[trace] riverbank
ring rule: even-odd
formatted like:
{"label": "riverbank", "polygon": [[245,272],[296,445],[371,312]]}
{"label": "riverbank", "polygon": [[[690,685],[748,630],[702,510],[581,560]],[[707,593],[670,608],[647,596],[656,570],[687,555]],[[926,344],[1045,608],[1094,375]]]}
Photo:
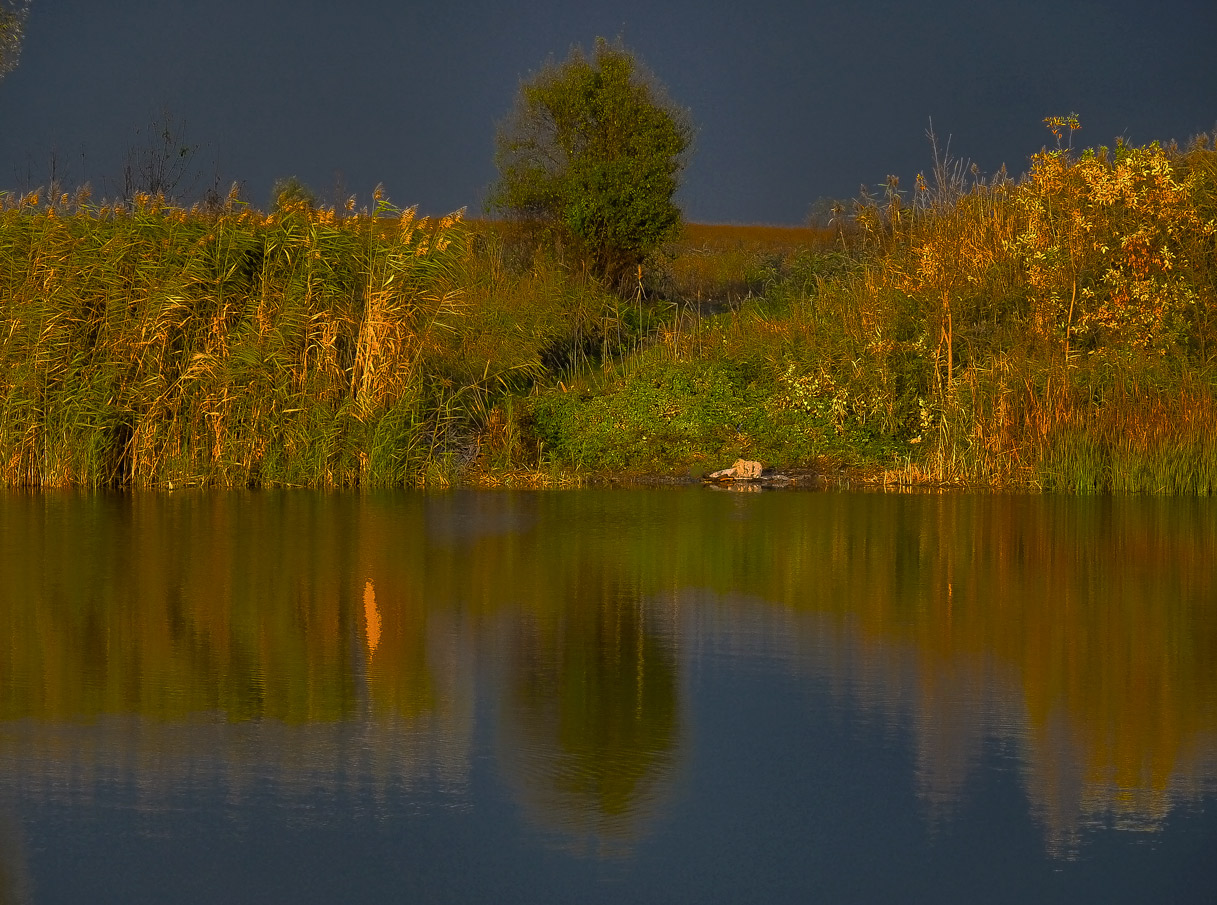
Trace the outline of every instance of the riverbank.
{"label": "riverbank", "polygon": [[1204,139],[1184,150],[1151,146],[1037,154],[1025,178],[981,180],[946,160],[906,193],[893,180],[884,196],[857,200],[841,231],[693,225],[624,292],[609,293],[548,248],[526,244],[497,224],[420,218],[377,195],[364,211],[290,207],[263,215],[232,195],[222,207],[186,211],[145,196],[128,205],[93,205],[87,195],[5,197],[0,217],[0,482],[9,487],[210,485],[339,487],[574,484],[592,480],[695,479],[745,457],[773,467],[885,484],[1208,494],[1217,487],[1217,154]]}

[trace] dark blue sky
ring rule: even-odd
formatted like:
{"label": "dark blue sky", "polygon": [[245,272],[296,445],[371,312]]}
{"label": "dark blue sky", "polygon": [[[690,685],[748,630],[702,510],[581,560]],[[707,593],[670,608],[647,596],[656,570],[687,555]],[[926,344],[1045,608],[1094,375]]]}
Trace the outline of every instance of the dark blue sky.
{"label": "dark blue sky", "polygon": [[99,193],[120,187],[123,155],[162,108],[183,124],[205,179],[241,180],[256,203],[264,203],[275,178],[295,174],[328,200],[339,172],[347,189],[365,198],[382,181],[395,202],[435,214],[465,206],[477,213],[493,175],[494,124],[508,112],[520,81],[552,54],[563,58],[571,44],[620,35],[691,114],[699,133],[681,197],[689,219],[714,221],[800,223],[819,196],[854,196],[861,183],[877,184],[892,172],[908,183],[930,160],[925,134],[929,119],[955,152],[991,172],[1003,163],[1021,174],[1029,155],[1051,138],[1040,122],[1047,114],[1080,113],[1083,145],[1110,144],[1117,134],[1136,142],[1187,138],[1217,125],[1217,1],[1165,0],[1154,3],[1035,0],[791,2],[787,0],[710,0],[706,2],[432,1],[187,0],[33,0],[21,62],[0,84],[0,187],[21,188],[46,183],[53,153],[65,183],[91,182]]}

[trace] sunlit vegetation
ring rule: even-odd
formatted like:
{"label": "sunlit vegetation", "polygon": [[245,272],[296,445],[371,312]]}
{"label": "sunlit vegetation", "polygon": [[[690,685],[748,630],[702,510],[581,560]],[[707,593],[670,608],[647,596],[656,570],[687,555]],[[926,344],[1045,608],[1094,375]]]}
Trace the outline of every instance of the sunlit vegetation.
{"label": "sunlit vegetation", "polygon": [[1187,151],[1157,146],[1101,148],[1074,155],[1061,150],[1040,152],[1023,180],[966,181],[959,169],[942,163],[932,183],[919,182],[910,209],[896,193],[862,211],[860,223],[880,253],[859,278],[857,324],[871,333],[864,347],[879,374],[911,377],[919,395],[901,412],[909,434],[924,444],[918,467],[939,481],[1024,484],[1071,490],[1127,490],[1211,492],[1217,487],[1214,423],[1214,306],[1217,301],[1217,154],[1202,137]]}
{"label": "sunlit vegetation", "polygon": [[453,216],[433,221],[393,208],[378,192],[374,211],[334,211],[291,197],[268,215],[249,208],[232,195],[219,210],[182,210],[143,194],[131,205],[92,205],[87,195],[9,197],[0,215],[0,257],[5,289],[0,346],[0,472],[9,486],[315,485],[324,486],[439,484],[514,442],[498,404],[551,365],[558,370],[580,364],[587,335],[606,336],[604,293],[591,284],[542,267],[510,272]]}
{"label": "sunlit vegetation", "polygon": [[[906,191],[892,178],[884,192],[835,209],[831,228],[687,225],[612,290],[573,251],[505,222],[420,218],[377,195],[371,208],[326,208],[299,182],[282,181],[271,214],[256,212],[237,197],[185,211],[144,193],[129,204],[93,204],[87,193],[5,195],[0,224],[0,481],[9,486],[376,486],[575,483],[598,476],[690,475],[724,466],[739,456],[875,482],[1106,491],[1211,493],[1217,485],[1217,239],[1217,153],[1203,136],[1184,149],[1154,145],[1037,153],[1025,178],[987,178],[945,157]],[[1051,118],[1058,133],[1076,121]]]}
{"label": "sunlit vegetation", "polygon": [[[841,464],[883,483],[1028,487],[1080,492],[1119,491],[1210,493],[1217,488],[1217,346],[1217,153],[1203,136],[1187,148],[1117,144],[1114,150],[1046,150],[1035,156],[1026,178],[984,177],[945,157],[907,193],[892,178],[881,195],[859,199],[833,253],[814,247],[767,264],[755,257],[716,278],[728,311],[715,317],[673,317],[643,353],[580,384],[583,400],[550,390],[535,407],[537,430],[562,461],[591,469],[721,467],[738,454],[776,464]],[[669,279],[697,300],[717,297],[711,267],[689,263],[688,251],[665,266]]]}

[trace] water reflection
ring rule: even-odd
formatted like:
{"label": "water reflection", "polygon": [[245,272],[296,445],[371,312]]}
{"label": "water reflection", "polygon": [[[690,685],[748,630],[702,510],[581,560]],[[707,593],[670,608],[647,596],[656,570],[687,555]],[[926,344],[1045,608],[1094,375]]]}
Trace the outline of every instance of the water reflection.
{"label": "water reflection", "polygon": [[695,747],[681,675],[709,655],[784,663],[791,673],[825,682],[841,703],[913,732],[915,784],[931,826],[951,822],[993,745],[1020,765],[1026,796],[1052,853],[1070,856],[1097,825],[1157,831],[1173,810],[1213,795],[1217,763],[1217,527],[1211,503],[1196,500],[798,494],[582,493],[345,496],[341,494],[6,495],[0,503],[0,776],[20,797],[87,801],[100,782],[129,783],[139,807],[162,808],[193,783],[219,785],[236,810],[248,790],[271,788],[286,799],[353,792],[366,796],[424,785],[466,804],[479,719],[493,720],[497,764],[529,818],[586,852],[629,852],[671,804],[680,764]]}
{"label": "water reflection", "polygon": [[641,597],[637,588],[599,570],[578,575],[564,606],[556,611],[528,615],[513,625],[504,688],[503,729],[499,755],[522,798],[537,819],[563,831],[572,842],[604,852],[627,850],[642,824],[655,815],[668,789],[680,739],[677,666],[670,638],[658,634],[658,614]]}
{"label": "water reflection", "polygon": [[0,905],[25,902],[29,901],[29,879],[27,873],[24,845],[20,823],[6,808],[0,808]]}

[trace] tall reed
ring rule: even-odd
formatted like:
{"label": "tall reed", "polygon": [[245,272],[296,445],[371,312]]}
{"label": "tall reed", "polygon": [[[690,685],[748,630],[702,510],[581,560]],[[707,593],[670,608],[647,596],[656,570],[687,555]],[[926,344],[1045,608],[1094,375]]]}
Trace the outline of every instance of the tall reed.
{"label": "tall reed", "polygon": [[455,268],[465,239],[457,214],[434,222],[391,207],[378,192],[376,210],[357,217],[300,205],[263,215],[241,204],[234,193],[219,212],[176,210],[157,198],[139,194],[132,205],[91,205],[86,195],[43,201],[35,195],[9,199],[0,215],[0,273],[5,295],[0,336],[0,473],[9,486],[210,483],[229,486],[268,483],[338,486],[392,484],[414,480],[445,451],[456,399],[467,392],[426,368],[441,336],[461,318],[464,304]]}

